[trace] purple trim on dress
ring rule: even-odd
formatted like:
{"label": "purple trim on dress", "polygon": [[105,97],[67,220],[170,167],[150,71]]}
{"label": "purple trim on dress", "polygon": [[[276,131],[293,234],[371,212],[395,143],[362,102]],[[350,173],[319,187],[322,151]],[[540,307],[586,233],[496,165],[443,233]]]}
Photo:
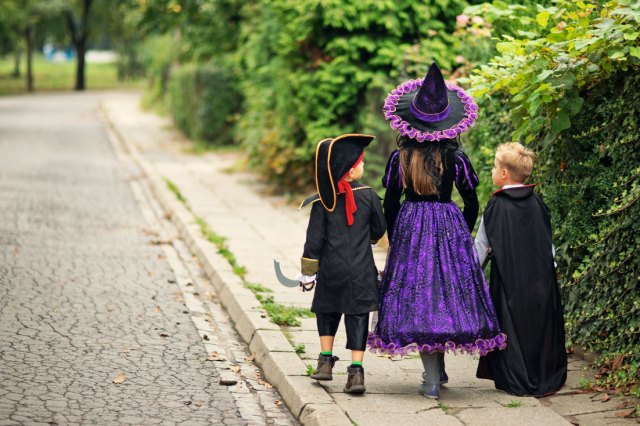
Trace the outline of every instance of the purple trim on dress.
{"label": "purple trim on dress", "polygon": [[386,176],[385,181],[385,187],[388,187],[389,185],[391,174],[391,172],[393,168],[392,164],[394,160],[394,159],[399,153],[399,151],[394,152],[394,153],[389,161],[389,169]]}
{"label": "purple trim on dress", "polygon": [[407,136],[420,142],[429,141],[438,141],[444,139],[451,139],[473,127],[478,116],[478,108],[472,97],[461,88],[452,84],[447,84],[448,91],[454,91],[464,105],[465,115],[461,121],[449,129],[433,132],[423,132],[413,128],[409,123],[405,121],[399,116],[395,114],[398,103],[401,96],[412,92],[418,89],[422,84],[425,79],[418,79],[405,81],[390,92],[385,101],[383,108],[385,119],[390,121],[390,126],[399,131],[401,135]]}
{"label": "purple trim on dress", "polygon": [[429,353],[438,352],[448,352],[456,354],[466,353],[466,354],[483,356],[496,349],[501,350],[505,349],[507,337],[503,332],[494,337],[489,339],[478,339],[473,343],[457,344],[451,341],[443,343],[425,343],[421,344],[413,343],[403,347],[397,342],[393,342],[386,343],[377,335],[373,333],[369,333],[367,341],[367,345],[371,352],[387,354],[393,356],[404,356],[413,352],[425,352]]}
{"label": "purple trim on dress", "polygon": [[412,101],[409,107],[412,113],[418,118],[423,121],[428,122],[437,122],[443,120],[449,116],[450,112],[450,104],[442,112],[434,114],[430,114],[424,113],[420,111],[414,105]]}
{"label": "purple trim on dress", "polygon": [[466,178],[469,185],[471,189],[475,189],[474,188],[473,182],[470,179],[468,172],[468,170],[466,164],[466,160],[465,162],[463,158],[462,162]]}

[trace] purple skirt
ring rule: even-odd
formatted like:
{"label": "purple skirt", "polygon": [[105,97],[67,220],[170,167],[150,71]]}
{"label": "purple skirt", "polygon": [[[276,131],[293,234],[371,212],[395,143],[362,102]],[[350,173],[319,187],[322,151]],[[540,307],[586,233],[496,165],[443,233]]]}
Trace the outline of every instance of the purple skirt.
{"label": "purple skirt", "polygon": [[396,222],[380,291],[378,319],[373,332],[369,334],[367,343],[371,351],[393,355],[404,355],[410,352],[421,351],[429,352],[442,351],[459,352],[483,355],[495,349],[505,349],[506,337],[501,331],[472,239],[460,210],[454,202],[443,203],[423,201],[419,202],[404,201],[400,209]]}

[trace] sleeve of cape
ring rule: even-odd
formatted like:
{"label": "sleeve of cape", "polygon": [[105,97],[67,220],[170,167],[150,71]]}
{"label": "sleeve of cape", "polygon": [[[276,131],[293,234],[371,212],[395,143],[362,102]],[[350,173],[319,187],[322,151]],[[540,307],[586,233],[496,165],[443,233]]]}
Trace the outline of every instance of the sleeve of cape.
{"label": "sleeve of cape", "polygon": [[392,239],[393,230],[400,207],[400,200],[403,192],[401,170],[399,158],[399,151],[395,150],[391,155],[387,163],[382,181],[383,187],[386,188],[383,205],[388,237]]}
{"label": "sleeve of cape", "polygon": [[326,227],[325,210],[321,202],[315,202],[312,207],[309,220],[303,254],[301,260],[301,273],[304,275],[312,275],[318,272],[319,266],[319,261],[324,242]]}
{"label": "sleeve of cape", "polygon": [[479,204],[476,192],[476,188],[479,183],[479,180],[468,157],[462,151],[458,150],[455,154],[455,184],[460,194],[464,204],[463,215],[470,232],[472,232],[476,222],[479,210]]}

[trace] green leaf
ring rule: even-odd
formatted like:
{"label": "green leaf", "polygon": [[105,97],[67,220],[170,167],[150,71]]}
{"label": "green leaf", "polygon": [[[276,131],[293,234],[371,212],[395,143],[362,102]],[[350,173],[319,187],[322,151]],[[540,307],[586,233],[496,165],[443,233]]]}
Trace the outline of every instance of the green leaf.
{"label": "green leaf", "polygon": [[553,130],[559,133],[564,130],[569,128],[571,125],[570,119],[568,113],[565,111],[560,111],[556,117],[552,121],[552,126]]}
{"label": "green leaf", "polygon": [[574,46],[576,50],[581,50],[585,48],[585,47],[594,43],[599,39],[594,37],[595,38],[589,38],[576,41]]}
{"label": "green leaf", "polygon": [[631,47],[630,50],[630,55],[640,59],[640,47]]}
{"label": "green leaf", "polygon": [[640,33],[636,32],[632,32],[634,33],[625,33],[623,37],[624,37],[625,40],[628,40],[633,41],[637,39],[640,34]]}
{"label": "green leaf", "polygon": [[550,13],[546,11],[541,11],[543,12],[538,13],[536,17],[536,20],[538,24],[542,27],[546,27],[548,23],[550,17]]}
{"label": "green leaf", "polygon": [[507,53],[516,54],[518,47],[519,46],[515,43],[507,42],[496,43],[496,49],[501,53]]}

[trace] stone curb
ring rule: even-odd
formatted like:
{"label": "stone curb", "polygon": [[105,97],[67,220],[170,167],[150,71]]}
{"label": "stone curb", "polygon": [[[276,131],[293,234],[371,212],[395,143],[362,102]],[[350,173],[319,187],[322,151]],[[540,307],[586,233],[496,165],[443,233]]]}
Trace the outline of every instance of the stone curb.
{"label": "stone curb", "polygon": [[101,104],[100,109],[108,126],[123,149],[139,166],[149,181],[154,195],[188,247],[199,259],[218,294],[218,299],[227,311],[237,331],[255,355],[255,362],[263,371],[268,382],[277,388],[282,398],[293,415],[303,425],[322,425],[351,426],[352,422],[324,388],[304,375],[306,365],[295,352],[278,325],[268,320],[258,301],[252,292],[243,286],[242,281],[235,274],[226,259],[219,255],[215,247],[203,237],[193,213],[177,200],[157,171],[140,155],[137,149],[120,131],[110,117],[107,109]]}

